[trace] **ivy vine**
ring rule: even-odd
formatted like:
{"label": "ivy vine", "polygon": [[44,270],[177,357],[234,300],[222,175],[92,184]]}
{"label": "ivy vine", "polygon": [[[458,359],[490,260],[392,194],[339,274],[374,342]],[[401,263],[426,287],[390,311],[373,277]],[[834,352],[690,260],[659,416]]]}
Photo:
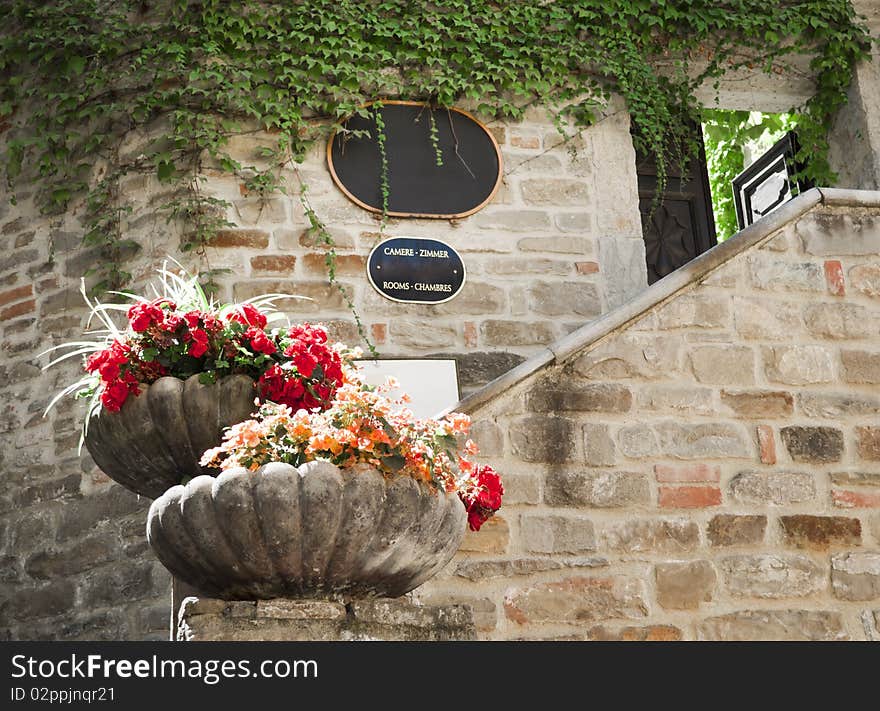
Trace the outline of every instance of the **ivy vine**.
{"label": "ivy vine", "polygon": [[[511,3],[482,0],[49,0],[0,0],[0,115],[8,125],[1,156],[9,186],[28,184],[37,187],[39,204],[47,211],[66,211],[74,200],[87,205],[85,242],[99,247],[105,257],[94,285],[99,289],[119,288],[126,280],[123,257],[138,247],[120,229],[129,208],[121,198],[120,184],[130,175],[149,172],[178,192],[165,206],[169,218],[186,222],[181,249],[207,256],[205,248],[225,222],[225,204],[202,193],[198,174],[205,163],[239,177],[248,189],[262,196],[285,189],[281,172],[303,161],[308,149],[369,102],[392,96],[424,101],[436,109],[467,100],[482,115],[517,121],[531,104],[548,107],[560,127],[590,125],[613,91],[623,96],[631,114],[639,151],[655,156],[662,184],[669,164],[687,161],[697,150],[687,126],[701,115],[694,94],[696,87],[744,65],[783,73],[794,56],[808,54],[817,79],[817,93],[798,110],[799,139],[814,179],[828,184],[827,131],[835,111],[844,103],[854,64],[868,55],[869,36],[847,0],[807,0],[777,4],[754,0],[520,0]],[[264,151],[270,169],[243,165],[226,151],[230,136],[249,131],[269,131],[278,140]],[[150,137],[141,151],[125,152],[123,140],[137,129]],[[317,217],[306,208],[314,230],[330,239]],[[332,245],[328,245],[328,275],[334,280]]]}

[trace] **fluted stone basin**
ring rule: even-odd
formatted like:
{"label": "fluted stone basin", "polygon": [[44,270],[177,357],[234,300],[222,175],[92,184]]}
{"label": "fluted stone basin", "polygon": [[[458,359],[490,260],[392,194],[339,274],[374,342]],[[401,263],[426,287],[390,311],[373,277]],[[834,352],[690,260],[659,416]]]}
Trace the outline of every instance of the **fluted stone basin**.
{"label": "fluted stone basin", "polygon": [[364,464],[342,470],[326,461],[313,461],[298,468],[282,463],[269,463],[253,473],[241,468],[225,471],[217,477],[199,476],[184,485],[174,486],[150,505],[146,536],[156,555],[171,573],[206,594],[228,600],[285,597],[319,598],[396,597],[410,591],[438,572],[456,552],[465,533],[466,510],[456,495],[437,491],[404,475],[387,479],[377,470]]}
{"label": "fluted stone basin", "polygon": [[230,375],[211,385],[201,384],[197,374],[185,380],[163,376],[151,385],[141,385],[141,395],[129,396],[118,413],[100,409],[90,417],[85,444],[96,464],[111,478],[132,491],[154,499],[185,478],[209,473],[216,474],[217,470],[201,468],[198,463],[204,451],[220,444],[223,428],[247,419],[254,410],[255,389],[253,380],[246,375]]}

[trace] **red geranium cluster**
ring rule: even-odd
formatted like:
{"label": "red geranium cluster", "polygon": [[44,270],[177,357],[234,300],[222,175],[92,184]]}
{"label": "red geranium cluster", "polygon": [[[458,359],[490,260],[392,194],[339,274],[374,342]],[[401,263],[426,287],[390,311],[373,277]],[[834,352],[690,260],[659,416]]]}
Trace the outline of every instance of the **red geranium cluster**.
{"label": "red geranium cluster", "polygon": [[500,477],[490,465],[479,465],[474,468],[473,475],[475,485],[470,491],[460,492],[460,497],[467,510],[468,523],[471,530],[476,531],[501,507],[502,497],[504,492]]}
{"label": "red geranium cluster", "polygon": [[258,381],[258,392],[261,397],[298,409],[327,408],[338,385],[344,381],[342,360],[339,352],[327,344],[327,332],[323,327],[307,324],[295,326],[286,331],[277,329],[267,330],[267,316],[251,303],[238,304],[219,313],[196,310],[180,311],[174,302],[164,297],[150,301],[141,301],[128,308],[129,332],[120,338],[115,338],[107,348],[92,353],[86,360],[85,370],[100,377],[100,403],[109,411],[118,411],[130,394],[139,395],[139,384],[149,384],[165,374],[184,379],[200,373],[204,382],[213,382],[219,377],[233,373],[245,373]]}
{"label": "red geranium cluster", "polygon": [[336,389],[344,382],[343,367],[340,353],[327,345],[327,331],[322,327],[306,323],[293,326],[282,340],[283,354],[289,361],[280,365],[272,365],[260,376],[257,385],[261,397],[280,404],[288,405],[292,410],[320,408],[326,410]]}

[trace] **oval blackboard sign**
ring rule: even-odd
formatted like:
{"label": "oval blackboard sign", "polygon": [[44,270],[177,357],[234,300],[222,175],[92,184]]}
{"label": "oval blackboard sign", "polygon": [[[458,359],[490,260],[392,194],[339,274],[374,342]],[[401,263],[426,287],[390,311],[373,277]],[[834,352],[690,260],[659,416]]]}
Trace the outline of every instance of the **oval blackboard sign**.
{"label": "oval blackboard sign", "polygon": [[412,303],[437,304],[448,301],[458,294],[465,282],[465,269],[462,259],[455,250],[445,243],[432,239],[401,237],[389,239],[378,244],[370,253],[367,263],[368,278],[375,289],[385,297],[395,301]]}
{"label": "oval blackboard sign", "polygon": [[[498,189],[501,179],[501,156],[496,140],[484,125],[465,112],[457,109],[437,109],[420,103],[388,101],[379,108],[368,105],[368,117],[354,116],[343,122],[344,129],[330,138],[327,149],[329,169],[336,184],[356,204],[373,212],[382,213],[382,150],[377,139],[379,134],[373,112],[378,111],[384,123],[385,155],[387,162],[388,196],[388,215],[398,217],[455,218],[470,215],[486,205]],[[365,132],[354,136],[353,131]]]}

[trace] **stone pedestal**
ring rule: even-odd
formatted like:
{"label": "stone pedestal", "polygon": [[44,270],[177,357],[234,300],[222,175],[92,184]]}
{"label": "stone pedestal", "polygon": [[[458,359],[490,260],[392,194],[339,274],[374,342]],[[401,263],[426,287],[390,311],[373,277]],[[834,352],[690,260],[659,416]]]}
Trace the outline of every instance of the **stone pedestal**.
{"label": "stone pedestal", "polygon": [[176,627],[176,640],[182,641],[448,641],[476,639],[472,610],[466,605],[420,606],[405,598],[383,598],[353,601],[347,604],[327,601],[283,599],[252,601],[226,601],[208,598],[188,597],[180,604]]}

